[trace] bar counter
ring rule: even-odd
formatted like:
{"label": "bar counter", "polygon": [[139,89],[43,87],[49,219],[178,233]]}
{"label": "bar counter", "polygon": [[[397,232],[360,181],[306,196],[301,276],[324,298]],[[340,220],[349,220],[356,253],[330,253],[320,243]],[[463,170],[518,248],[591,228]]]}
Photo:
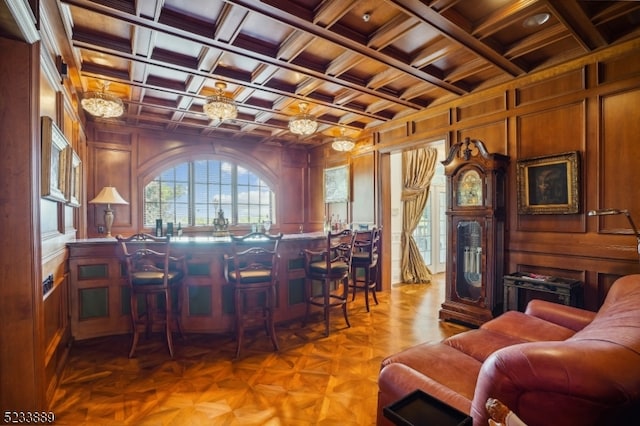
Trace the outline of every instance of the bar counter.
{"label": "bar counter", "polygon": [[[74,339],[79,340],[101,336],[129,333],[131,329],[129,293],[120,247],[114,237],[93,239],[75,240],[67,244],[69,255],[71,329]],[[171,253],[176,256],[185,255],[187,260],[187,275],[184,280],[181,324],[185,332],[210,333],[226,333],[233,329],[234,314],[233,289],[224,280],[223,255],[231,252],[230,237],[175,237],[171,239]],[[275,313],[276,323],[300,319],[304,316],[305,309],[304,296],[304,262],[300,252],[305,248],[317,248],[323,246],[326,235],[321,232],[284,235],[279,246],[280,259],[279,282],[277,288],[277,307]]]}

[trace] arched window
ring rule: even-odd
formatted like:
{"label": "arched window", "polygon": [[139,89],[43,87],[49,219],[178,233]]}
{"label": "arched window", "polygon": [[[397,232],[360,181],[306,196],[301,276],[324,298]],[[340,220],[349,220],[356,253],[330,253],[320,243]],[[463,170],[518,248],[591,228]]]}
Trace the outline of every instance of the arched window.
{"label": "arched window", "polygon": [[265,220],[275,221],[275,194],[271,189],[259,176],[243,167],[226,161],[214,160],[198,160],[199,161],[186,162],[164,171],[144,187],[144,225],[154,227],[156,219],[162,219],[164,223],[172,222],[183,226],[202,226],[211,225],[220,208],[231,225],[258,223]]}

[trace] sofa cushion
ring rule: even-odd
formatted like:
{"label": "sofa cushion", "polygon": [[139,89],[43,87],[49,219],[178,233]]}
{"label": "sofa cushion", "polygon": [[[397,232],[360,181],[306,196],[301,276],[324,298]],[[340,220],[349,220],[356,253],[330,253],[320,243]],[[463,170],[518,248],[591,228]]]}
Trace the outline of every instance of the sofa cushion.
{"label": "sofa cushion", "polygon": [[487,357],[497,350],[515,344],[527,342],[528,341],[518,337],[500,333],[496,333],[490,330],[479,329],[477,330],[472,330],[457,334],[446,339],[444,343],[472,357],[481,362],[485,361]]}
{"label": "sofa cushion", "polygon": [[[439,383],[447,383],[450,388],[455,390],[471,400],[475,385],[476,378],[481,366],[481,362],[441,342],[436,343],[426,343],[411,347],[389,357],[382,361],[382,368],[393,363],[401,363],[429,377]],[[460,374],[461,370],[469,374]]]}
{"label": "sofa cushion", "polygon": [[526,341],[558,341],[565,340],[577,333],[573,330],[518,311],[508,311],[496,318],[483,324],[480,329],[492,331],[496,333],[514,336]]}
{"label": "sofa cushion", "polygon": [[[451,388],[451,383],[435,381],[430,375],[425,375],[401,363],[394,363],[385,367],[380,373],[378,380],[379,385],[378,404],[378,409],[381,414],[384,407],[398,401],[405,396],[417,389],[419,389],[450,406],[464,413],[469,413],[471,408],[471,399],[463,395],[459,390]],[[469,392],[469,387],[466,383],[463,387]],[[469,374],[469,376],[475,376],[479,373],[475,372]],[[475,384],[473,379],[473,384],[470,390],[473,394],[473,389]]]}

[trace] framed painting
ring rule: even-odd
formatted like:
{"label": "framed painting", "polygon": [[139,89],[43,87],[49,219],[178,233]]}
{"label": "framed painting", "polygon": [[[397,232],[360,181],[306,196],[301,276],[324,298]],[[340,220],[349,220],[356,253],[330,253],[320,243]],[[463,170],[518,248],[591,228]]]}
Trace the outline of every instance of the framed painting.
{"label": "framed painting", "polygon": [[67,176],[65,188],[65,196],[67,205],[74,207],[80,207],[81,164],[80,157],[70,145],[66,150],[64,157],[66,164],[65,171],[66,169]]}
{"label": "framed painting", "polygon": [[518,214],[572,214],[579,213],[580,202],[579,197],[579,153],[575,151],[565,153],[519,160],[517,162]]}
{"label": "framed painting", "polygon": [[66,150],[69,145],[64,135],[50,117],[43,116],[41,120],[41,147],[42,151],[41,168],[41,193],[42,197],[55,201],[66,202],[65,192],[65,188],[67,176],[66,168],[68,163],[65,160]]}
{"label": "framed painting", "polygon": [[324,203],[335,203],[348,202],[350,194],[349,187],[349,165],[347,165],[330,168],[324,169]]}

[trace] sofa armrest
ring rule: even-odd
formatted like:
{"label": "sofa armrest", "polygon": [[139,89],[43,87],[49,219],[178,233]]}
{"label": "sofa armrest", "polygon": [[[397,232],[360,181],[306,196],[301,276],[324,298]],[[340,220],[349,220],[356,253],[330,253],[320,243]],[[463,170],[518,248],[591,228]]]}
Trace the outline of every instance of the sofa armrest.
{"label": "sofa armrest", "polygon": [[570,425],[629,424],[624,418],[640,419],[638,399],[640,392],[640,354],[610,342],[592,340],[570,341],[560,342],[532,342],[511,346],[497,351],[486,360],[480,370],[472,403],[471,412],[475,425],[487,425],[488,415],[485,405],[488,398],[497,398],[512,410],[526,423],[532,426],[548,424],[548,419],[553,419],[554,424]]}
{"label": "sofa armrest", "polygon": [[574,307],[537,299],[533,299],[528,304],[525,313],[553,323],[576,331],[580,331],[594,319],[597,313],[590,311]]}

